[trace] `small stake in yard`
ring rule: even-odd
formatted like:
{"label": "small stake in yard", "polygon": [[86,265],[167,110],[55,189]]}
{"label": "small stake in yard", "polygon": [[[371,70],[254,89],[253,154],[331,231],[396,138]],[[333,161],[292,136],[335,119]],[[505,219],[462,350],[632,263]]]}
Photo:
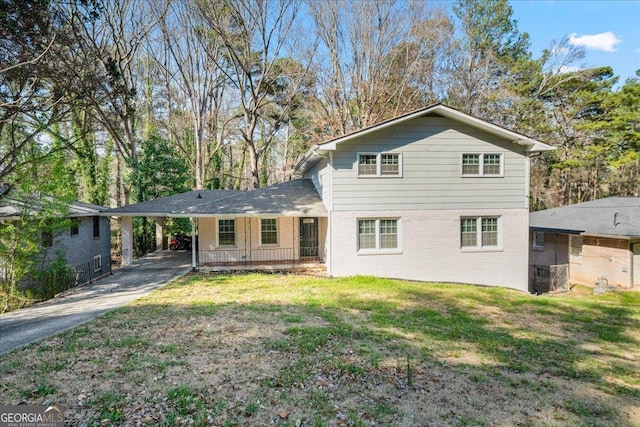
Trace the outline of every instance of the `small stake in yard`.
{"label": "small stake in yard", "polygon": [[407,386],[412,387],[413,385],[412,375],[413,375],[412,371],[410,354],[408,353],[406,354],[407,366]]}

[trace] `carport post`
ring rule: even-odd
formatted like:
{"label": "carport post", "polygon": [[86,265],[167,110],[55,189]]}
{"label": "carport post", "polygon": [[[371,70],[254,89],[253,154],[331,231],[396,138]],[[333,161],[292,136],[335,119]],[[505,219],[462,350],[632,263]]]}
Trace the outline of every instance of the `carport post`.
{"label": "carport post", "polygon": [[122,258],[121,265],[124,266],[131,264],[133,253],[133,224],[132,217],[128,216],[123,216],[121,222],[121,232]]}
{"label": "carport post", "polygon": [[191,234],[192,260],[192,271],[196,271],[197,270],[196,265],[196,253],[197,249],[196,232],[196,222],[195,218],[191,217],[190,219],[192,230]]}
{"label": "carport post", "polygon": [[164,249],[163,244],[163,233],[165,218],[163,217],[155,217],[155,238],[156,250],[162,250]]}

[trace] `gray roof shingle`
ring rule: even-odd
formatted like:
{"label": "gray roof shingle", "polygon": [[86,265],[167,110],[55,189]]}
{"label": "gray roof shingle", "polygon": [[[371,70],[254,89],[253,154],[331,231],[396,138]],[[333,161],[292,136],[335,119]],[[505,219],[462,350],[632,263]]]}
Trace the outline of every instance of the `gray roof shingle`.
{"label": "gray roof shingle", "polygon": [[[54,200],[51,196],[47,196],[35,194],[27,198],[22,198],[10,193],[0,201],[0,218],[13,220],[18,218],[25,212],[32,215],[42,211],[53,207]],[[95,216],[107,210],[108,208],[92,204],[75,201],[66,205],[66,210],[61,208],[61,214],[71,217],[78,217]],[[46,209],[45,204],[48,206]]]}
{"label": "gray roof shingle", "polygon": [[305,179],[299,179],[251,191],[211,190],[197,190],[109,210],[103,214],[111,216],[179,216],[183,217],[224,216],[286,215],[291,216],[327,216],[327,211],[311,180]]}
{"label": "gray roof shingle", "polygon": [[535,230],[550,230],[563,231],[569,233],[580,233],[586,235],[608,236],[630,238],[640,238],[640,197],[610,197],[593,201],[530,213],[530,227]]}

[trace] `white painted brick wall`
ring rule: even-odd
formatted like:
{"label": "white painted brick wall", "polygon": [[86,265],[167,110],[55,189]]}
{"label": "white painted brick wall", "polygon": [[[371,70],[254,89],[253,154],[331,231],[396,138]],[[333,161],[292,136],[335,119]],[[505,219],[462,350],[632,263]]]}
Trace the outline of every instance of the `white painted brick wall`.
{"label": "white painted brick wall", "polygon": [[[346,212],[331,212],[331,257],[329,274],[337,277],[357,274],[425,281],[449,282],[508,287],[524,291],[528,290],[528,209],[470,209],[466,210],[430,210]],[[399,234],[401,254],[369,255],[357,254],[357,218],[400,218]],[[460,249],[460,216],[501,216],[502,250],[465,252]]]}

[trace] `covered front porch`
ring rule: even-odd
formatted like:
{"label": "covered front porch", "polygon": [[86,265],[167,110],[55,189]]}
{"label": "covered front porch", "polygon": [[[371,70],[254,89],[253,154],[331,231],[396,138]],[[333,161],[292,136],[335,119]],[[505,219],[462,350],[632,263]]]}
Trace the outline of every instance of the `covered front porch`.
{"label": "covered front porch", "polygon": [[164,235],[163,226],[166,218],[189,218],[191,223],[192,251],[192,270],[257,269],[263,270],[278,269],[320,268],[327,257],[328,213],[310,180],[295,180],[252,191],[198,190],[110,210],[105,214],[121,217],[121,237],[124,266],[132,261],[126,254],[133,254],[133,236],[132,217],[137,216],[151,217],[155,219],[157,249],[161,249]]}
{"label": "covered front porch", "polygon": [[327,217],[270,216],[260,217],[210,218],[198,218],[198,237],[197,266],[246,265],[266,264],[275,262],[286,263],[319,262],[325,260],[325,244],[327,229]]}

